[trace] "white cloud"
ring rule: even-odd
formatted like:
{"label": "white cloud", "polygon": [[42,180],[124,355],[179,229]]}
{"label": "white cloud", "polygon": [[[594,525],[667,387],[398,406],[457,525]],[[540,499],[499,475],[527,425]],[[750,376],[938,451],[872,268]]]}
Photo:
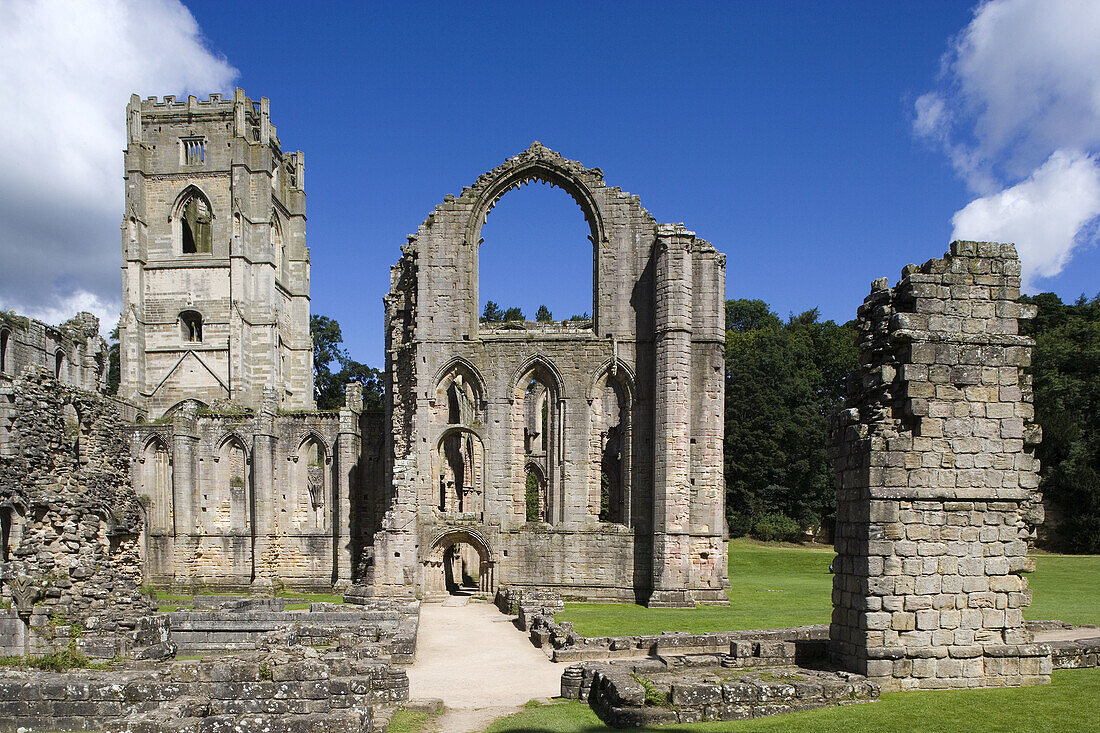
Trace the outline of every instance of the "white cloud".
{"label": "white cloud", "polygon": [[1089,222],[1100,215],[1100,169],[1095,158],[1079,153],[1059,150],[1025,180],[994,194],[974,200],[953,216],[953,239],[1016,242],[1023,267],[1022,275],[1025,289],[1033,289],[1036,278],[1053,276],[1062,271],[1082,237],[1081,233]]}
{"label": "white cloud", "polygon": [[71,295],[57,299],[46,305],[35,305],[12,301],[5,304],[5,310],[11,310],[21,315],[28,316],[51,325],[59,325],[73,317],[77,313],[83,311],[91,313],[100,319],[100,334],[106,339],[117,323],[120,309],[119,299],[104,300],[89,291],[79,290]]}
{"label": "white cloud", "polygon": [[938,88],[919,97],[914,104],[914,133],[941,148],[958,174],[979,198],[955,214],[956,234],[965,229],[968,238],[1016,241],[1031,287],[1035,279],[1059,273],[1071,257],[1073,249],[1094,233],[1090,223],[1100,213],[1095,202],[1096,155],[1100,150],[1100,2],[1092,0],[990,0],[977,6],[972,22],[953,39],[943,61]]}
{"label": "white cloud", "polygon": [[119,311],[121,250],[119,229],[123,208],[121,156],[125,145],[125,106],[132,92],[144,96],[228,91],[238,73],[225,59],[207,50],[198,23],[178,0],[0,0],[0,97],[0,127],[6,136],[0,167],[0,306],[41,314],[61,314],[61,321],[73,315],[60,309],[88,302],[114,311],[105,329],[113,327]]}

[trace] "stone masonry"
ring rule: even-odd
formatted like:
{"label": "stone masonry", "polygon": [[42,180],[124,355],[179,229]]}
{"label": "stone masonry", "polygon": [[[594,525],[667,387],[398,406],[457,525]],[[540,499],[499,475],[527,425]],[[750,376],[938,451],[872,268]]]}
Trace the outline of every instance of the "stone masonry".
{"label": "stone masonry", "polygon": [[284,151],[271,121],[268,99],[253,102],[238,88],[232,100],[213,93],[207,101],[132,97],[127,109],[128,147],[125,154],[125,210],[122,231],[124,308],[120,324],[122,368],[119,396],[145,409],[155,419],[187,398],[207,405],[226,399],[258,410],[266,387],[275,390],[279,407],[298,410],[314,407],[309,295],[309,260],[305,226],[304,153]]}
{"label": "stone masonry", "polygon": [[381,513],[383,460],[377,440],[361,438],[381,435],[381,415],[363,412],[361,384],[349,384],[344,407],[334,412],[279,411],[274,389],[257,411],[219,402],[208,408],[187,400],[165,421],[128,426],[132,483],[147,511],[145,565],[145,580],[161,586],[187,591],[211,587],[269,593],[280,586],[320,592],[349,586]]}
{"label": "stone masonry", "polygon": [[850,385],[849,407],[832,424],[830,448],[838,479],[836,551],[831,637],[834,662],[881,683],[885,689],[965,687],[1034,684],[1050,680],[1050,649],[1033,644],[1022,614],[1032,598],[1022,574],[1034,568],[1026,553],[1036,524],[1042,520],[1036,461],[1032,453],[1042,434],[1034,423],[1029,377],[1021,371],[1030,364],[1030,340],[1018,334],[1018,319],[1034,317],[1034,307],[1018,304],[1020,264],[1011,244],[954,242],[944,258],[907,266],[895,288],[878,279],[858,313],[861,365]]}
{"label": "stone masonry", "polygon": [[1,644],[10,653],[46,651],[55,635],[76,643],[68,632],[72,627],[98,635],[132,628],[135,619],[152,611],[147,599],[139,593],[144,512],[128,479],[129,449],[124,437],[123,422],[112,400],[61,383],[47,371],[30,368],[15,383],[15,414],[9,455],[0,456],[0,597],[11,605]]}
{"label": "stone masonry", "polygon": [[[391,507],[375,540],[373,574],[365,580],[377,593],[443,593],[451,582],[453,545],[473,546],[477,558],[463,564],[489,595],[498,585],[551,588],[570,597],[641,602],[660,607],[728,602],[722,466],[724,310],[724,256],[679,224],[658,224],[635,197],[605,184],[601,173],[537,144],[481,176],[457,196],[447,195],[402,249],[386,300],[388,421],[393,450]],[[590,227],[594,258],[593,319],[586,322],[480,324],[479,319],[478,261],[481,226],[500,197],[530,181],[562,188],[578,203]],[[527,485],[538,484],[537,513],[527,511]]]}

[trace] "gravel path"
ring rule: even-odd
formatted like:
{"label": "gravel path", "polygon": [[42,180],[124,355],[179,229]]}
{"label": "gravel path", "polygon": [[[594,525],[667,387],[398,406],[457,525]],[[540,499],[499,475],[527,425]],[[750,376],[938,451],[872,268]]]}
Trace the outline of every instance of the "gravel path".
{"label": "gravel path", "polygon": [[514,712],[530,699],[555,697],[560,694],[560,677],[565,666],[551,663],[544,653],[532,646],[527,636],[512,624],[513,617],[504,615],[491,603],[471,601],[467,606],[423,604],[421,608],[415,662],[407,669],[411,698],[441,698],[448,710],[435,721],[438,730],[448,733],[465,733],[484,730],[495,718]]}

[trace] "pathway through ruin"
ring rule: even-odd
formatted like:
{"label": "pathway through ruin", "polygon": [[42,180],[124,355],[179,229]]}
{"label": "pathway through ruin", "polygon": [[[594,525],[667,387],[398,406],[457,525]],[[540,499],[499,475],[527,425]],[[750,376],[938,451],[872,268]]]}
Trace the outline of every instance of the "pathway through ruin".
{"label": "pathway through ruin", "polygon": [[495,718],[514,712],[530,699],[554,697],[560,695],[560,676],[565,666],[552,663],[512,623],[513,617],[501,614],[497,608],[489,603],[472,601],[464,606],[422,604],[415,661],[408,669],[411,698],[441,698],[448,710],[435,721],[439,731],[458,733],[484,730]]}

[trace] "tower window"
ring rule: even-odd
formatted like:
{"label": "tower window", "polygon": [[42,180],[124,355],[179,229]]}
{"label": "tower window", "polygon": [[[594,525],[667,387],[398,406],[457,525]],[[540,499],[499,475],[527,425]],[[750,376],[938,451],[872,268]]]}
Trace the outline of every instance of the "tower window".
{"label": "tower window", "polygon": [[203,339],[202,329],[203,325],[201,313],[193,311],[185,311],[180,314],[179,319],[182,340],[189,343],[200,343]]}
{"label": "tower window", "polygon": [[180,138],[181,163],[185,165],[203,165],[205,162],[205,139],[200,137],[193,138]]}
{"label": "tower window", "polygon": [[7,363],[8,357],[9,331],[4,331],[0,332],[0,373],[6,373],[8,370]]}
{"label": "tower window", "polygon": [[181,250],[183,254],[209,254],[212,250],[211,213],[208,203],[198,195],[193,195],[180,210],[180,234]]}

